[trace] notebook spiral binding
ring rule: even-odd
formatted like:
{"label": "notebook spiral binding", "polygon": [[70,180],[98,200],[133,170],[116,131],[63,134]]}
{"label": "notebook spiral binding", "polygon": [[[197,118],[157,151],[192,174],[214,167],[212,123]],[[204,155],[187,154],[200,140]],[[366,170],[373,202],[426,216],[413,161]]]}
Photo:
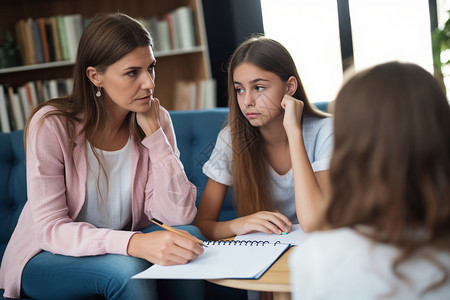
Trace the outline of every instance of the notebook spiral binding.
{"label": "notebook spiral binding", "polygon": [[258,240],[260,241],[250,240],[236,240],[238,241],[232,240],[220,240],[216,241],[204,241],[203,243],[206,245],[233,245],[252,246],[264,246],[268,244],[275,246],[276,245],[282,243],[279,241],[274,242],[276,243],[272,243],[268,241]]}

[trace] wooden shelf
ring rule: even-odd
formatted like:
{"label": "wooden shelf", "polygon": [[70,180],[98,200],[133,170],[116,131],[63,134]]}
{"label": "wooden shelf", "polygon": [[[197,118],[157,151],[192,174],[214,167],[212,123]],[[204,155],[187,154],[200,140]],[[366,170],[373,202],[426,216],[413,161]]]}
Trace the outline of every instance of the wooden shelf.
{"label": "wooden shelf", "polygon": [[43,63],[37,64],[20,66],[5,68],[0,69],[0,74],[5,74],[12,73],[29,71],[34,70],[42,70],[52,68],[64,67],[73,65],[75,61],[57,61],[53,62]]}

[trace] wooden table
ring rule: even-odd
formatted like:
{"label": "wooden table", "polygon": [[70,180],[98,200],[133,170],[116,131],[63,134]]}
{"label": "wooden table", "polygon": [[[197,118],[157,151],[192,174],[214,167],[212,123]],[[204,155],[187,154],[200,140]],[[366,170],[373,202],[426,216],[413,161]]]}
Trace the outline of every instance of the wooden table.
{"label": "wooden table", "polygon": [[220,285],[233,288],[266,292],[273,292],[273,300],[284,300],[291,299],[290,279],[289,277],[288,258],[294,247],[291,247],[257,280],[237,279],[209,279],[210,282]]}

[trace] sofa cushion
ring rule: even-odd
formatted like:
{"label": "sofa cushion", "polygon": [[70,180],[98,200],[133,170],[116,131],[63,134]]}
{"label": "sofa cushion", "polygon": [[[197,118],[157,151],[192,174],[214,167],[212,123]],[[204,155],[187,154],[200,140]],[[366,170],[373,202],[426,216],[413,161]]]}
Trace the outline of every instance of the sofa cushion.
{"label": "sofa cushion", "polygon": [[0,198],[0,228],[3,228],[0,232],[0,260],[2,259],[5,248],[14,229],[18,220],[21,211],[27,199],[26,192],[25,158],[23,142],[23,131],[16,131],[11,133],[0,133],[0,189],[1,193]]}
{"label": "sofa cushion", "polygon": [[[184,166],[187,177],[197,188],[197,206],[204,190],[208,177],[202,173],[203,164],[208,160],[215,145],[218,134],[225,125],[228,117],[228,108],[216,108],[207,110],[181,111],[171,111],[170,113],[174,127],[181,160]],[[223,221],[232,219],[236,217],[232,202],[232,189],[229,187],[220,215],[219,220]]]}

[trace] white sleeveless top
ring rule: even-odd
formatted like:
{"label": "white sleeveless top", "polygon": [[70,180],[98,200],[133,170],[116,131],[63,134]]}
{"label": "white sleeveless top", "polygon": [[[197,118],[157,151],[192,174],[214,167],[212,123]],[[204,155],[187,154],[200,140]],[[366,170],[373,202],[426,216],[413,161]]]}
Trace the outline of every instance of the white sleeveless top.
{"label": "white sleeveless top", "polygon": [[131,221],[131,140],[130,138],[122,149],[115,151],[105,151],[94,148],[106,172],[108,183],[107,183],[105,175],[97,159],[89,142],[86,143],[87,163],[86,199],[76,221],[81,222],[87,222],[99,228],[106,228],[116,230],[124,229]]}

